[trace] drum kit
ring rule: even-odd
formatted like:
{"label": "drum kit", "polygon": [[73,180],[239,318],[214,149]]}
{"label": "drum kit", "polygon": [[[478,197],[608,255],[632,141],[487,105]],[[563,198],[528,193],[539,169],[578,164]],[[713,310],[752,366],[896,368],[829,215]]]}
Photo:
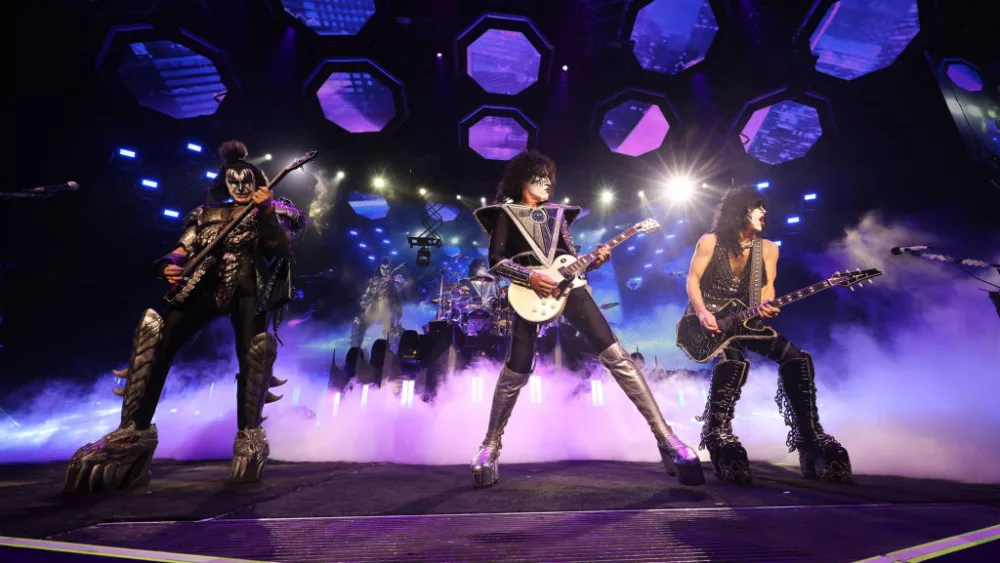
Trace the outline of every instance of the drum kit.
{"label": "drum kit", "polygon": [[500,282],[488,274],[482,274],[461,279],[457,284],[440,285],[439,296],[431,301],[438,306],[437,321],[449,321],[459,326],[467,336],[507,336],[511,329],[513,313],[507,301],[507,290],[509,283]]}

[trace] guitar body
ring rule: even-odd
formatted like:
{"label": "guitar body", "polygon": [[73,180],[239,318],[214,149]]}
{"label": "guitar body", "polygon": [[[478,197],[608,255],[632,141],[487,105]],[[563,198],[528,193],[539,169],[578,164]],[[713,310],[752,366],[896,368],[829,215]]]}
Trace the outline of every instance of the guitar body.
{"label": "guitar body", "polygon": [[508,300],[511,307],[518,316],[529,322],[539,324],[550,322],[563,313],[570,291],[585,286],[587,282],[577,275],[568,281],[558,270],[576,262],[577,258],[570,255],[561,255],[556,258],[551,267],[530,268],[534,271],[548,276],[558,284],[567,283],[566,289],[557,297],[542,297],[529,287],[511,284],[508,290]]}
{"label": "guitar body", "polygon": [[728,316],[735,315],[748,307],[740,301],[734,299],[729,302],[715,314],[717,321],[722,332],[718,334],[711,334],[704,330],[696,314],[684,315],[678,323],[676,344],[694,361],[700,363],[707,363],[719,354],[731,342],[735,340],[760,339],[775,338],[778,332],[763,324],[759,318],[753,318],[742,323],[734,322],[735,318],[725,322]]}

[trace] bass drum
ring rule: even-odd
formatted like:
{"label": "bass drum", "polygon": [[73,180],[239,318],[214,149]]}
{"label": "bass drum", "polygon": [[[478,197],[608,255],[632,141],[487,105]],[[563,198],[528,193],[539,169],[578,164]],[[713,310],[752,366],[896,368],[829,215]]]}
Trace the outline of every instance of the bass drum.
{"label": "bass drum", "polygon": [[490,311],[482,308],[474,308],[466,311],[462,316],[462,325],[466,334],[470,336],[477,336],[489,334],[493,323],[493,317]]}

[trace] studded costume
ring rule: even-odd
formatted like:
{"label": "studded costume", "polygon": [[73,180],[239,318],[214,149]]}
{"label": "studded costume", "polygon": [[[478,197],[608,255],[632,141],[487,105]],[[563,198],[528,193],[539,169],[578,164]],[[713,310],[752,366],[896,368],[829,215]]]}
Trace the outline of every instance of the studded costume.
{"label": "studded costume", "polygon": [[402,301],[401,290],[407,281],[405,277],[398,272],[402,265],[393,269],[388,261],[384,260],[373,277],[369,279],[361,299],[361,312],[354,320],[352,326],[351,347],[361,347],[368,329],[373,324],[382,322],[382,335],[388,342],[394,352],[398,347],[398,342],[402,332]]}
{"label": "studded costume", "polygon": [[[518,204],[504,204],[479,208],[475,216],[490,237],[489,256],[492,275],[509,279],[511,283],[528,286],[531,273],[530,266],[547,266],[560,254],[576,254],[569,228],[581,211],[578,207],[545,204],[536,208]],[[664,418],[642,374],[629,355],[617,340],[599,308],[588,291],[582,288],[572,291],[568,296],[564,316],[600,353],[598,357],[647,421],[655,437],[667,472],[678,477],[684,485],[698,485],[704,481],[700,462],[695,452],[674,435]],[[534,346],[539,327],[514,315],[512,343],[494,393],[486,436],[472,463],[473,485],[479,487],[490,486],[499,481],[499,455],[502,447],[501,438],[522,387],[527,384],[534,367]]]}
{"label": "studded costume", "polygon": [[[766,357],[779,365],[778,389],[775,400],[790,429],[786,443],[791,451],[799,450],[800,467],[804,477],[834,482],[851,482],[852,476],[848,452],[831,436],[825,433],[820,425],[816,402],[815,374],[811,356],[780,335],[773,338],[734,341],[723,350],[723,356],[714,367],[705,412],[697,419],[703,422],[700,447],[709,451],[715,473],[720,480],[749,484],[752,478],[746,451],[733,431],[732,423],[736,406],[748,376],[750,364],[745,355],[747,349]],[[755,238],[751,244],[748,261],[739,277],[734,277],[727,250],[717,243],[710,261],[699,282],[705,308],[714,314],[733,298],[752,306],[760,305],[761,288],[768,283],[766,271],[763,266],[763,247],[761,239]],[[690,304],[687,312],[694,312]]]}
{"label": "studded costume", "polygon": [[[128,369],[117,373],[127,381],[124,389],[114,391],[124,398],[120,428],[77,451],[69,463],[64,492],[96,492],[140,486],[149,481],[149,467],[157,442],[157,428],[151,422],[173,359],[181,347],[208,322],[221,315],[230,316],[235,332],[239,372],[237,376],[237,433],[230,479],[235,482],[258,481],[270,450],[262,424],[264,404],[280,399],[268,390],[285,382],[271,375],[277,352],[277,329],[283,310],[291,298],[291,236],[305,225],[304,216],[286,199],[273,199],[269,211],[253,210],[216,248],[192,274],[189,281],[168,306],[162,317],[152,309],[146,311],[135,332]],[[153,272],[162,278],[168,264],[181,265],[215,239],[223,227],[245,207],[234,202],[223,202],[225,194],[248,194],[267,183],[263,173],[247,161],[243,143],[227,143],[220,152],[225,160],[212,191],[215,202],[197,208],[185,217],[182,235],[172,253],[154,263]],[[275,335],[268,334],[268,317],[272,317]]]}

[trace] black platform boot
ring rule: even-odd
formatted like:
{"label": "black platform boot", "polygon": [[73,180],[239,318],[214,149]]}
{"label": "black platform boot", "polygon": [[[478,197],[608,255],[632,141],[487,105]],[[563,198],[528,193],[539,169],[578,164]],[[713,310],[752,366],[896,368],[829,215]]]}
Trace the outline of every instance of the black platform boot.
{"label": "black platform boot", "polygon": [[779,366],[779,388],[775,399],[787,425],[791,428],[786,442],[790,452],[798,450],[802,475],[806,478],[835,483],[852,483],[852,470],[848,452],[834,437],[824,432],[819,420],[814,365],[810,354],[802,351],[802,357],[787,361]]}
{"label": "black platform boot", "polygon": [[746,451],[737,437],[733,434],[732,425],[736,403],[746,382],[749,370],[749,363],[744,361],[722,360],[713,368],[712,377],[707,403],[703,415],[696,419],[704,423],[701,436],[700,449],[708,449],[716,476],[723,481],[741,484],[751,484],[752,476]]}

